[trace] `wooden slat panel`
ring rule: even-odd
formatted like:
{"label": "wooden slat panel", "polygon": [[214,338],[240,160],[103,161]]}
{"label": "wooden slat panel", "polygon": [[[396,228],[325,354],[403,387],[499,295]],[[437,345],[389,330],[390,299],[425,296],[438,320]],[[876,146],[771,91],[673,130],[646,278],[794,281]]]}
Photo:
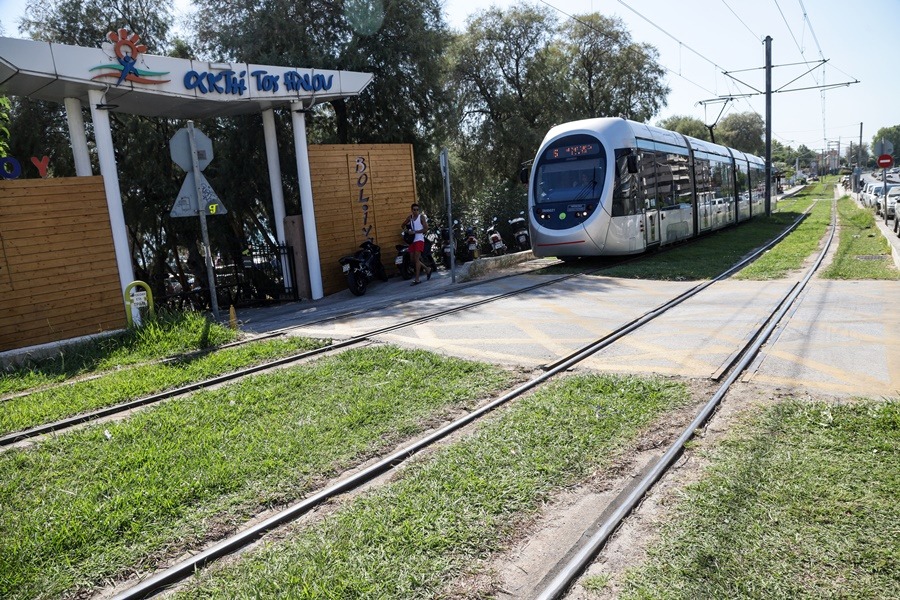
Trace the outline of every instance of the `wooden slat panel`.
{"label": "wooden slat panel", "polygon": [[357,178],[354,167],[357,156],[366,156],[368,178],[365,188],[369,198],[368,224],[374,225],[370,233],[382,248],[382,261],[389,273],[393,273],[394,245],[400,242],[400,225],[409,213],[409,205],[416,201],[415,175],[411,145],[403,144],[384,145],[376,144],[354,145],[318,145],[309,147],[310,164],[313,175],[313,192],[324,293],[329,294],[346,289],[346,282],[338,261],[339,257],[354,253],[361,240],[362,214],[359,210]]}
{"label": "wooden slat panel", "polygon": [[0,351],[75,337],[125,327],[125,317],[102,177],[84,177],[35,180],[0,181],[0,311]]}

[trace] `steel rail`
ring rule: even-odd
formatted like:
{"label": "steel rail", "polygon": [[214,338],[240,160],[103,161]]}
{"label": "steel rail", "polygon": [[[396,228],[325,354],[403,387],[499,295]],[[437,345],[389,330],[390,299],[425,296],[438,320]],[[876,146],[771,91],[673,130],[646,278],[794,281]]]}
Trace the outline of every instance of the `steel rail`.
{"label": "steel rail", "polygon": [[690,298],[712,285],[729,277],[773,247],[793,231],[802,222],[803,218],[799,217],[779,235],[757,250],[714,278],[696,285],[672,299],[620,326],[605,336],[586,345],[564,357],[541,368],[549,370],[567,361],[573,356],[587,356],[596,352],[605,347],[610,343],[631,332],[659,316],[673,307]]}
{"label": "steel rail", "polygon": [[586,543],[534,599],[539,600],[555,600],[565,593],[596,555],[625,517],[629,515],[650,489],[663,475],[683,450],[685,445],[706,422],[721,402],[731,386],[757,356],[762,346],[770,337],[820,266],[834,239],[836,227],[835,205],[833,200],[831,231],[824,248],[801,282],[795,285],[782,300],[773,312],[773,317],[760,327],[762,331],[746,347],[738,363],[712,397],[701,409],[695,418],[603,523]]}
{"label": "steel rail", "polygon": [[216,385],[239,379],[262,371],[286,365],[339,349],[362,343],[374,336],[416,325],[503,299],[552,285],[582,275],[582,273],[573,273],[511,291],[376,329],[315,349],[264,363],[141,398],[69,417],[23,430],[13,432],[0,436],[0,449],[30,438],[65,430],[80,424],[86,423]]}
{"label": "steel rail", "polygon": [[[477,420],[510,401],[533,389],[625,335],[685,300],[687,292],[656,308],[626,327],[627,331],[617,331],[555,363],[540,375],[421,439],[414,442],[355,474],[342,479],[309,497],[290,506],[265,520],[218,543],[156,574],[115,596],[112,600],[136,600],[149,597],[193,574],[207,565],[252,543],[274,529],[297,519],[323,503],[347,491],[355,489],[383,474],[417,453]],[[722,273],[730,275],[767,249],[768,245]],[[798,220],[777,237],[773,243],[777,243],[792,231],[802,219]],[[430,320],[438,316],[429,315],[414,321],[419,322]],[[693,296],[713,282],[708,282],[693,291]],[[494,298],[465,306],[482,305]],[[397,326],[389,326],[383,330],[394,330]],[[546,284],[538,284],[527,289],[541,287]],[[463,308],[458,307],[448,312],[457,312]],[[498,297],[506,297],[514,294],[508,293]],[[554,282],[571,277],[567,276]]]}

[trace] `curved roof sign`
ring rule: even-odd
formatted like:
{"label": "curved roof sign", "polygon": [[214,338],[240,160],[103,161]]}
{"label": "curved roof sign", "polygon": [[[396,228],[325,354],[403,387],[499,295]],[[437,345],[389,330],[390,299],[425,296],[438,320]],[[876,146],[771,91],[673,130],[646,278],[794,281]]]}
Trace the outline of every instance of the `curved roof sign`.
{"label": "curved roof sign", "polygon": [[146,47],[140,44],[138,36],[123,29],[110,34],[104,48],[90,48],[11,38],[0,37],[0,93],[62,103],[65,98],[76,98],[88,103],[88,90],[105,90],[106,107],[114,111],[147,116],[179,118],[197,118],[254,113],[299,101],[311,103],[358,95],[372,80],[374,75],[367,73],[236,63],[216,63],[144,54]]}

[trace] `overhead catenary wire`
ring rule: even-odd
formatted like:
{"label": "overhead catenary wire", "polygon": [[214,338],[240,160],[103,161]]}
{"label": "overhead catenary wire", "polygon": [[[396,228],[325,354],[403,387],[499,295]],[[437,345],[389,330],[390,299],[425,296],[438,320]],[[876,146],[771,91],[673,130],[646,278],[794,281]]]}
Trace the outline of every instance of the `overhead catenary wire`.
{"label": "overhead catenary wire", "polygon": [[[758,95],[764,95],[765,91],[759,90],[733,77],[733,73],[748,71],[753,69],[727,71],[715,61],[692,47],[639,11],[622,0],[617,0],[621,5],[679,45],[679,53],[682,48],[687,50],[712,66],[728,78],[724,81],[729,91],[726,95],[721,95],[685,75],[680,68],[676,71],[660,61],[656,61],[666,72],[714,96],[718,96],[718,101],[726,100],[726,112],[732,108],[727,101],[742,100],[749,111],[762,118],[760,112],[750,103],[749,98]],[[823,102],[823,131],[826,131],[824,116],[824,92],[830,89],[846,86],[860,82],[855,78],[841,71],[839,72],[854,80],[828,85],[820,84],[815,74],[808,71],[778,89],[776,93],[783,93],[816,89],[822,90]],[[801,0],[798,0],[803,14],[804,24],[809,28],[821,59],[817,64],[824,69],[826,61],[806,9]],[[789,23],[784,11],[777,0],[773,1],[795,45],[803,58],[806,59],[805,52]],[[577,22],[598,33],[605,34],[582,19],[563,10],[546,0],[538,1],[564,16]],[[805,75],[811,75],[816,83],[815,86],[801,87],[789,89],[783,89]],[[740,23],[758,40],[761,39],[726,1],[722,0],[723,4]],[[737,93],[731,87],[729,80],[737,84],[754,90],[754,93]],[[805,64],[813,64],[814,61],[805,60],[800,63],[789,63],[774,65],[775,68]],[[633,44],[625,51],[638,51],[639,45]],[[702,105],[710,100],[703,100],[696,103]],[[784,138],[773,132],[774,137]]]}

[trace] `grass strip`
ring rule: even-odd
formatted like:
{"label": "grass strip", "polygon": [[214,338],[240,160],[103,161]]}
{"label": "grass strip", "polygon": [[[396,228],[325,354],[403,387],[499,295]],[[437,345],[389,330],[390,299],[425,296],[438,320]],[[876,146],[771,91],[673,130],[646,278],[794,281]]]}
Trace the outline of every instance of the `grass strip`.
{"label": "grass strip", "polygon": [[179,387],[322,346],[325,342],[297,337],[263,340],[220,350],[182,361],[162,363],[150,363],[124,370],[108,372],[96,378],[55,387],[0,402],[0,434],[17,431]]}
{"label": "grass strip", "polygon": [[896,506],[900,489],[900,403],[894,400],[837,405],[792,401],[768,410],[742,435],[733,437],[716,451],[713,464],[701,481],[688,488],[673,520],[664,527],[661,543],[652,548],[648,564],[628,574],[624,599],[766,598],[815,599],[823,598],[884,599],[900,597],[900,523]]}
{"label": "grass strip", "polygon": [[808,215],[792,233],[752,263],[740,271],[734,278],[741,280],[771,280],[784,278],[788,273],[801,269],[805,261],[817,251],[825,234],[830,230],[832,203],[829,199],[821,198],[812,207]]}
{"label": "grass strip", "polygon": [[614,277],[657,280],[686,281],[709,279],[716,276],[779,234],[808,208],[813,201],[809,195],[801,193],[797,197],[779,202],[778,210],[767,217],[757,217],[748,222],[703,236],[687,244],[671,246],[658,253],[651,253],[643,259],[615,266],[608,266],[610,257],[597,257],[585,258],[576,262],[548,267],[540,272],[550,274],[564,274],[578,272],[588,269],[602,269],[601,275]]}
{"label": "grass strip", "polygon": [[828,279],[855,280],[897,280],[900,275],[892,259],[890,245],[875,224],[875,217],[871,210],[860,208],[849,196],[839,199],[838,208],[841,229],[839,246],[831,265],[823,272],[822,277]]}
{"label": "grass strip", "polygon": [[11,450],[0,454],[0,598],[53,598],[74,593],[155,565],[228,530],[264,509],[299,499],[326,479],[424,430],[431,421],[510,384],[510,374],[493,366],[389,347],[376,347],[348,351],[307,365],[256,376],[235,385],[208,391],[140,413],[125,421],[105,424],[52,439],[29,450]]}
{"label": "grass strip", "polygon": [[181,598],[229,598],[260,597],[306,599],[387,598],[395,599],[440,597],[451,579],[463,572],[477,570],[477,560],[502,547],[506,539],[514,537],[544,503],[564,487],[575,484],[613,461],[616,455],[663,412],[687,401],[689,394],[684,385],[663,380],[612,376],[585,375],[569,377],[518,401],[472,435],[412,465],[393,483],[359,498],[283,542],[268,544],[231,565],[201,573],[200,581],[177,596]]}
{"label": "grass strip", "polygon": [[24,367],[0,373],[0,395],[32,389],[42,385],[57,383],[76,376],[101,371],[221,345],[235,340],[239,334],[231,329],[212,322],[201,313],[188,311],[178,313],[160,312],[156,319],[149,320],[141,327],[131,328],[104,338],[97,338],[66,347],[47,359],[29,363]]}
{"label": "grass strip", "polygon": [[778,212],[774,212],[768,217],[759,217],[740,225],[699,238],[694,242],[652,256],[647,260],[638,261],[605,270],[602,274],[615,277],[680,281],[711,279],[730,267],[756,249],[778,235],[801,215],[812,201],[800,198],[791,202],[789,207],[780,206]]}

